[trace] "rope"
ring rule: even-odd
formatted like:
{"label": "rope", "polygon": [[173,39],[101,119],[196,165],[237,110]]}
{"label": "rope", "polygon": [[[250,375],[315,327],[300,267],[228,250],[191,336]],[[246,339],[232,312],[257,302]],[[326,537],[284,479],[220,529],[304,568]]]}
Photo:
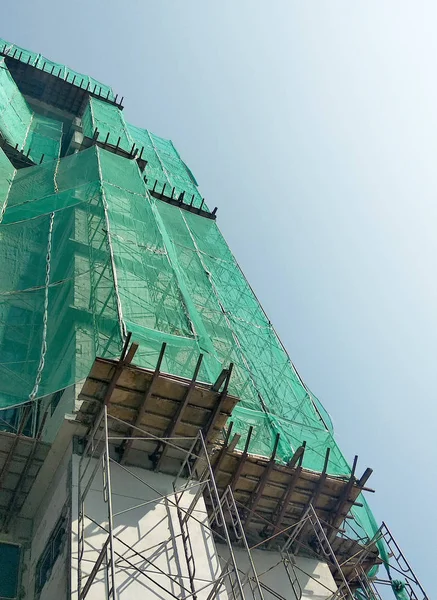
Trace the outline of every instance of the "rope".
{"label": "rope", "polygon": [[13,172],[9,185],[5,200],[0,210],[0,224],[2,223],[7,206],[9,197],[9,195],[16,172],[16,168]]}
{"label": "rope", "polygon": [[29,401],[33,401],[37,395],[45,363],[45,358],[47,350],[47,338],[48,316],[49,290],[51,263],[52,242],[54,218],[54,211],[50,215],[47,251],[46,258],[45,296],[44,299],[43,326],[40,360],[33,389],[29,396]]}

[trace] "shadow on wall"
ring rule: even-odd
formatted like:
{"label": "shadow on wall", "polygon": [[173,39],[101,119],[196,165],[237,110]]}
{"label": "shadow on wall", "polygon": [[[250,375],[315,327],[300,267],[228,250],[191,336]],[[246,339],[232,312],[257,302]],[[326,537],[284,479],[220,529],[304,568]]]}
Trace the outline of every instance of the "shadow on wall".
{"label": "shadow on wall", "polygon": [[[121,465],[114,462],[111,471],[112,502],[114,533],[114,560],[116,589],[120,600],[144,596],[166,599],[192,594],[187,562],[187,542],[183,534],[173,491],[173,477],[134,467],[129,467],[129,472]],[[85,500],[84,541],[81,565],[82,573],[82,590],[103,547],[108,545],[108,503],[105,494],[105,482],[100,464],[93,458],[89,473],[96,467],[97,472]],[[188,562],[195,565],[194,581],[198,599],[207,598],[213,581],[217,578],[221,570],[212,535],[207,527],[207,514],[203,498],[200,498],[187,524],[189,536],[188,551],[194,558]],[[75,456],[73,463],[73,534],[72,544],[73,566],[72,578],[73,596],[77,598],[78,519],[77,500],[77,481],[79,456]],[[101,600],[110,586],[106,565],[111,569],[107,553],[89,591],[87,598]],[[197,488],[186,491],[179,503],[183,514],[194,498]],[[224,590],[218,597],[228,598]]]}

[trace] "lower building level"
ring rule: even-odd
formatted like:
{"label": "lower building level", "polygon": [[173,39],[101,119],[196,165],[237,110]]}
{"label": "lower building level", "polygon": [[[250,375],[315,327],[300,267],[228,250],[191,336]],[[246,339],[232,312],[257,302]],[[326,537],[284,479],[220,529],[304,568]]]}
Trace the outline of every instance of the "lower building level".
{"label": "lower building level", "polygon": [[[34,418],[25,412],[18,432],[0,431],[0,501],[2,514],[0,540],[0,598],[31,600],[84,599],[189,598],[206,600],[236,598],[311,600],[346,599],[372,600],[388,597],[378,591],[381,587],[399,599],[422,600],[428,598],[385,525],[373,539],[361,539],[353,532],[353,507],[360,504],[368,476],[343,478],[302,468],[303,445],[286,465],[276,462],[274,452],[270,458],[250,454],[250,438],[239,451],[240,435],[233,435],[229,416],[239,399],[227,393],[228,370],[223,372],[214,386],[160,372],[159,363],[154,371],[132,366],[132,347],[117,361],[97,359],[86,381],[46,400],[47,408]],[[23,430],[30,419],[34,431]]]}

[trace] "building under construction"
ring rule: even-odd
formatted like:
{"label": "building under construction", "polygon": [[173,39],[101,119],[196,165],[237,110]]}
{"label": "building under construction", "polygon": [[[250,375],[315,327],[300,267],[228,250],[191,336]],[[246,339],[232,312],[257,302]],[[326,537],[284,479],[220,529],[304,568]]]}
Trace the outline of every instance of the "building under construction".
{"label": "building under construction", "polygon": [[217,210],[203,199],[194,176],[171,142],[124,120],[123,98],[106,85],[37,54],[0,39],[0,598],[29,600],[170,598],[297,600],[303,598],[373,600],[381,598],[429,599],[385,523],[377,524],[365,499],[372,470],[345,458],[336,443],[329,414],[304,383],[217,227]]}

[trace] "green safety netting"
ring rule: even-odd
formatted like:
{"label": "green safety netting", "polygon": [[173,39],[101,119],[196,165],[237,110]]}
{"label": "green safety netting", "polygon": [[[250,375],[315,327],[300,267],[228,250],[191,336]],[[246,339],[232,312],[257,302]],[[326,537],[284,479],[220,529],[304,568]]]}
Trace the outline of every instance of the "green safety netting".
{"label": "green safety netting", "polygon": [[20,150],[23,148],[28,134],[32,118],[32,112],[24,98],[20,92],[7,67],[3,58],[0,58],[0,131],[3,137],[14,147],[17,143]]}
{"label": "green safety netting", "polygon": [[80,73],[62,64],[54,62],[46,58],[42,55],[23,48],[5,40],[0,37],[0,51],[3,55],[7,55],[46,72],[50,73],[59,78],[75,85],[91,91],[110,100],[114,100],[114,94],[112,88],[91,77]]}
{"label": "green safety netting", "polygon": [[308,442],[303,466],[321,471],[327,447],[332,448],[328,472],[346,476],[351,470],[334,440],[330,425],[320,418],[313,396],[303,384],[214,222],[154,199],[149,193],[136,163],[94,147],[77,154],[15,172],[10,187],[4,185],[6,206],[0,231],[0,391],[3,408],[47,395],[87,376],[95,356],[118,357],[127,330],[140,343],[135,362],[154,369],[162,343],[167,342],[163,371],[191,378],[199,353],[205,354],[199,378],[213,383],[224,365],[235,363],[230,391],[242,399],[233,412],[234,430],[242,434],[243,443],[249,426],[255,428],[250,451],[269,456],[276,433],[281,433],[278,459],[286,462],[303,441]]}
{"label": "green safety netting", "polygon": [[[331,448],[328,473],[348,477],[351,469],[334,440],[331,420],[325,409],[302,381],[214,221],[156,199],[149,191],[156,181],[193,195],[196,207],[201,201],[196,181],[171,142],[126,123],[120,110],[92,97],[82,116],[83,134],[92,137],[97,127],[101,139],[110,133],[110,141],[130,151],[133,143],[142,149],[147,165],[143,174],[136,160],[125,158],[95,146],[58,159],[62,125],[32,113],[10,81],[4,64],[0,72],[9,86],[0,98],[0,130],[25,144],[30,135],[59,141],[56,152],[44,151],[54,159],[28,168],[15,170],[0,149],[0,408],[6,409],[47,396],[87,377],[96,356],[118,358],[128,330],[140,345],[134,361],[141,367],[155,368],[163,341],[167,344],[162,370],[191,379],[200,353],[204,355],[199,379],[213,384],[223,367],[234,364],[229,391],[241,398],[233,413],[234,431],[241,434],[241,448],[251,425],[254,429],[249,452],[269,457],[277,434],[281,433],[277,459],[286,463],[301,444],[307,442],[302,466],[321,472],[327,449]],[[356,527],[362,528],[362,535],[372,536],[378,528],[366,503],[353,509]]]}
{"label": "green safety netting", "polygon": [[163,191],[168,197],[173,193],[176,198],[184,191],[184,201],[208,211],[207,205],[202,202],[202,198],[198,190],[197,183],[191,171],[183,161],[171,141],[159,137],[148,131],[129,124],[124,120],[123,112],[115,106],[91,97],[82,117],[83,134],[88,137],[93,137],[97,128],[99,135],[99,141],[117,145],[125,151],[131,151],[133,146],[137,147],[142,156],[147,162],[147,185],[150,190],[154,188],[159,192]]}
{"label": "green safety netting", "polygon": [[35,162],[57,159],[60,155],[61,145],[63,130],[63,126],[62,122],[50,118],[36,113],[33,113],[29,131],[24,146],[23,150]]}
{"label": "green safety netting", "polygon": [[49,160],[59,158],[61,145],[63,126],[62,122],[36,113],[32,110],[20,92],[5,63],[4,58],[0,57],[0,134],[9,144],[26,153],[31,160],[38,163],[42,160]]}
{"label": "green safety netting", "polygon": [[[278,457],[286,462],[304,439],[308,444],[305,460],[310,468],[321,470],[327,447],[331,448],[329,471],[335,474],[348,474],[349,467],[335,444],[327,414],[323,420],[315,399],[301,381],[280,341],[237,264],[214,221],[156,200],[150,195],[136,161],[126,159],[93,147],[87,151],[9,174],[0,239],[1,264],[2,332],[5,338],[4,357],[12,352],[17,360],[0,362],[8,390],[1,389],[3,406],[25,402],[33,392],[43,342],[48,346],[35,398],[44,396],[85,376],[96,354],[118,355],[123,336],[130,330],[141,343],[137,356],[138,364],[154,368],[163,341],[167,343],[165,371],[191,378],[199,353],[205,354],[199,378],[213,383],[223,367],[231,362],[235,365],[230,390],[242,399],[234,414],[235,425],[243,434],[251,424],[255,428],[251,452],[268,455],[277,432],[282,433]],[[69,338],[74,338],[79,323],[89,342],[82,340],[79,360],[77,346],[72,360],[75,372],[63,378],[57,362]],[[54,322],[63,324],[60,331],[54,327],[52,341],[50,328]],[[28,371],[28,381],[24,384],[23,364]],[[43,341],[45,318],[48,326]],[[21,344],[12,344],[15,335]],[[53,352],[53,364],[47,357]]]}

